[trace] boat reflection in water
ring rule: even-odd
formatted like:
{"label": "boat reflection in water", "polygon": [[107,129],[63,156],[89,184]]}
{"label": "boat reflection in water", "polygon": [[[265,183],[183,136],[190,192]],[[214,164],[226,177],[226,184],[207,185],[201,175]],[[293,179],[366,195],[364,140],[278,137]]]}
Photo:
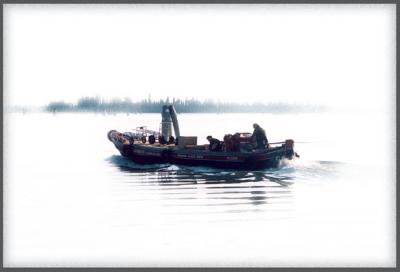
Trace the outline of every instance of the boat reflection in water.
{"label": "boat reflection in water", "polygon": [[[291,191],[292,177],[275,173],[274,170],[265,171],[243,171],[198,167],[179,166],[167,164],[137,164],[121,156],[114,155],[107,160],[119,169],[124,176],[123,183],[130,188],[140,186],[141,191],[143,188],[155,190],[153,196],[159,195],[167,200],[170,197],[174,199],[173,203],[165,203],[166,205],[203,206],[233,206],[237,205],[241,206],[246,204],[259,205],[273,203],[277,204],[287,202],[291,197]],[[184,204],[175,200],[186,200]],[[202,200],[208,201],[191,201],[189,200]]]}

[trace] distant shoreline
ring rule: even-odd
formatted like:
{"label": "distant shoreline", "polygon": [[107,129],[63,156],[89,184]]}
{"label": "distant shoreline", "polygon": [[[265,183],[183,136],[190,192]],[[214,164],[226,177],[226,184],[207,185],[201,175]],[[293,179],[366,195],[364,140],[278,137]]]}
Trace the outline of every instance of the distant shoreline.
{"label": "distant shoreline", "polygon": [[[183,100],[174,98],[170,99],[168,98],[154,101],[149,98],[138,102],[132,102],[129,98],[121,99],[115,99],[108,101],[98,97],[82,97],[75,103],[67,103],[63,101],[52,102],[41,108],[42,111],[52,113],[73,113],[87,112],[108,114],[121,113],[133,114],[138,113],[160,113],[163,104],[172,104],[178,113],[213,113],[217,114],[230,113],[273,113],[277,114],[304,113],[317,113],[326,111],[326,107],[321,105],[307,104],[294,104],[281,102],[263,103],[229,103],[215,102],[211,100],[201,101],[194,99],[187,99]],[[19,111],[28,111],[22,107]]]}

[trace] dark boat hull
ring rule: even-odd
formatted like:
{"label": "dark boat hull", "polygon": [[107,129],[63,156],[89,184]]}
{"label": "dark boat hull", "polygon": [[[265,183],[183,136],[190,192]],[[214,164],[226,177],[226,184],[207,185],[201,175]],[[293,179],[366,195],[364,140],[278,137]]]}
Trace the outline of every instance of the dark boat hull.
{"label": "dark boat hull", "polygon": [[167,163],[194,166],[203,166],[228,169],[232,169],[253,170],[278,167],[281,160],[286,159],[292,159],[294,155],[293,147],[293,143],[289,145],[285,143],[280,146],[262,150],[255,150],[251,152],[227,152],[223,151],[215,152],[204,150],[180,148],[166,145],[162,146],[158,146],[147,144],[132,143],[120,138],[109,136],[110,141],[114,143],[115,147],[120,151],[121,155],[137,163],[149,164],[152,163]]}

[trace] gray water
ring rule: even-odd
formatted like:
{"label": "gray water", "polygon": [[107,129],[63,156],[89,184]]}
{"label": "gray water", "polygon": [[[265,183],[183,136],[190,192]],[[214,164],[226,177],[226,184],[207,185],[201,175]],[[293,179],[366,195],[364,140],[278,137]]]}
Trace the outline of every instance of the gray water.
{"label": "gray water", "polygon": [[210,134],[221,139],[225,133],[251,132],[252,123],[256,122],[265,128],[270,142],[294,138],[296,151],[302,156],[294,161],[284,161],[279,168],[260,171],[235,171],[164,164],[140,165],[123,158],[105,136],[109,130],[128,131],[142,125],[158,130],[161,116],[157,114],[80,114],[10,113],[5,115],[4,132],[4,266],[395,266],[395,123],[392,114],[312,114],[290,115],[255,114],[180,114],[181,135],[199,135],[199,144],[206,143],[205,137]]}

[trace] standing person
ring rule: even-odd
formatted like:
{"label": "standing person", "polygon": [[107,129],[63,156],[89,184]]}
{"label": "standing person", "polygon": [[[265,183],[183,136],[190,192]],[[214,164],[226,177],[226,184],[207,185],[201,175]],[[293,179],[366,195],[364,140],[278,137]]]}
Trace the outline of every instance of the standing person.
{"label": "standing person", "polygon": [[265,149],[268,144],[268,140],[266,136],[265,130],[262,128],[256,123],[254,123],[253,126],[254,130],[252,136],[253,140],[255,137],[257,144],[256,150],[257,149]]}

